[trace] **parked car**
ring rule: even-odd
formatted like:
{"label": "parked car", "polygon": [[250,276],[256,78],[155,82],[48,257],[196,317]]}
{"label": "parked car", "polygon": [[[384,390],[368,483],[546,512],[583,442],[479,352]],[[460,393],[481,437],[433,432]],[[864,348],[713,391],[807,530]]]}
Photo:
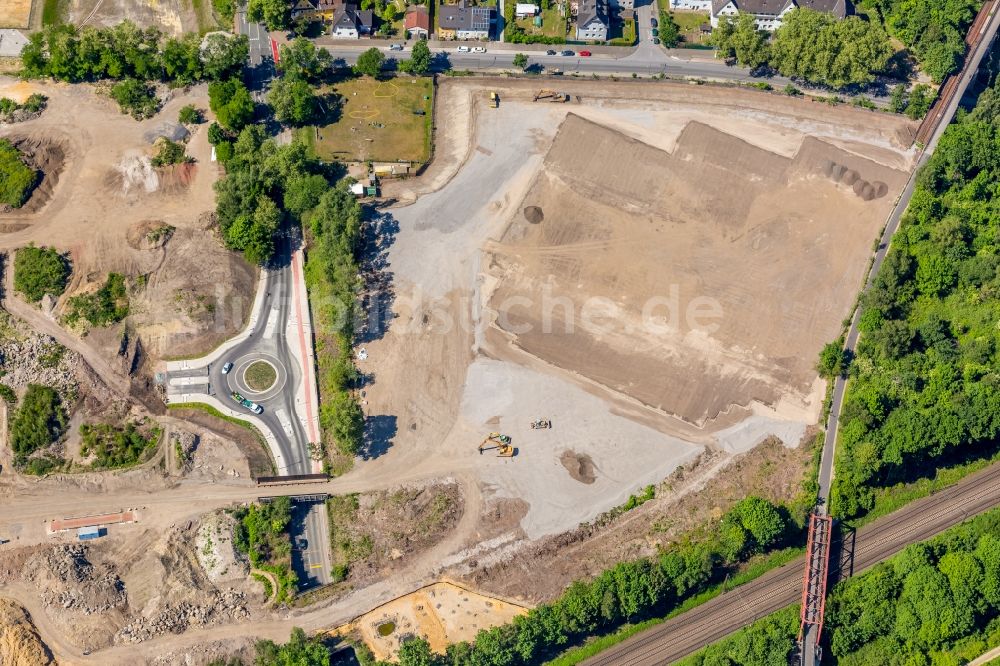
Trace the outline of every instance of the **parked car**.
{"label": "parked car", "polygon": [[658,37],[659,34],[658,29],[654,28],[651,31],[651,33],[654,38],[657,37]]}
{"label": "parked car", "polygon": [[231,362],[226,362],[222,368],[222,374],[226,375],[227,374],[231,371],[233,367],[233,363]]}
{"label": "parked car", "polygon": [[487,49],[484,47],[474,47],[471,52],[478,53],[486,53]]}
{"label": "parked car", "polygon": [[587,57],[591,56],[591,52],[588,50],[580,50],[579,55],[583,57]]}
{"label": "parked car", "polygon": [[457,47],[456,51],[460,53],[466,53],[470,52],[470,48],[467,46],[461,46]]}
{"label": "parked car", "polygon": [[655,17],[650,19],[650,23],[651,27],[655,28],[658,27],[658,22],[656,18]]}
{"label": "parked car", "polygon": [[551,50],[551,49],[546,51],[546,55],[549,56],[553,56],[557,55],[557,52],[555,50]]}
{"label": "parked car", "polygon": [[659,38],[655,38],[655,36],[652,40],[652,41],[654,45],[658,45],[661,43]]}
{"label": "parked car", "polygon": [[401,51],[403,50],[403,46],[401,44],[395,43],[390,45],[388,48],[391,51]]}
{"label": "parked car", "polygon": [[574,51],[570,50],[564,50],[560,52],[561,57],[562,56],[573,56],[575,55]]}
{"label": "parked car", "polygon": [[300,537],[296,537],[295,542],[296,548],[301,551],[304,551],[308,549],[308,542],[306,538],[302,536],[298,536]]}

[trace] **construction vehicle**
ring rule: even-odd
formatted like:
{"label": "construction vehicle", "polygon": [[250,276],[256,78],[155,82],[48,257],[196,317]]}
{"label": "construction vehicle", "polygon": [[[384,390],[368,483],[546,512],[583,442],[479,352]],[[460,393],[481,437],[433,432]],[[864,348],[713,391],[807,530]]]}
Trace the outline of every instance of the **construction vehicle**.
{"label": "construction vehicle", "polygon": [[247,399],[242,395],[234,390],[231,394],[232,399],[242,406],[256,414],[261,414],[263,411],[263,407]]}
{"label": "construction vehicle", "polygon": [[496,91],[490,91],[489,96],[490,102],[493,108],[499,108],[499,97]]}
{"label": "construction vehicle", "polygon": [[547,90],[539,90],[534,96],[533,101],[547,100],[551,102],[560,103],[564,103],[569,101],[570,97],[568,94]]}
{"label": "construction vehicle", "polygon": [[516,451],[512,445],[510,437],[496,432],[492,432],[482,441],[478,448],[480,454],[487,450],[496,449],[498,457],[513,457]]}
{"label": "construction vehicle", "polygon": [[551,420],[547,419],[539,419],[534,421],[530,425],[531,429],[549,429],[553,426]]}

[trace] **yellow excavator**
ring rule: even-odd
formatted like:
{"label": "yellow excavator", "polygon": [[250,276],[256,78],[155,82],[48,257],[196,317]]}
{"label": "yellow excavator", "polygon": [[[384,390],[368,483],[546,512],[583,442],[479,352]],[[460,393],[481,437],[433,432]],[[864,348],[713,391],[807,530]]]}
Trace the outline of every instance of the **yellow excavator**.
{"label": "yellow excavator", "polygon": [[516,449],[511,445],[511,437],[496,432],[492,432],[482,441],[478,448],[480,454],[487,450],[496,449],[498,457],[514,457]]}

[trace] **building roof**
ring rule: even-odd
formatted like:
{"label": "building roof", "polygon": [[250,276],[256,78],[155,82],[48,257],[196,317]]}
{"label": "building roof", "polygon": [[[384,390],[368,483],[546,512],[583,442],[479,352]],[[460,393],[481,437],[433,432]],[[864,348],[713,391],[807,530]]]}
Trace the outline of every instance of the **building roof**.
{"label": "building roof", "polygon": [[578,7],[577,22],[578,29],[585,28],[590,22],[599,21],[603,26],[608,26],[607,9],[607,0],[580,0]]}
{"label": "building roof", "polygon": [[422,29],[428,32],[430,31],[430,19],[428,11],[425,7],[416,5],[410,5],[407,9],[404,19],[404,29],[409,30],[418,29]]}
{"label": "building roof", "polygon": [[333,19],[333,30],[342,29],[353,29],[358,30],[363,27],[370,29],[373,23],[373,14],[371,10],[358,10],[356,5],[344,4],[346,5],[340,5]]}
{"label": "building roof", "polygon": [[465,0],[460,0],[459,4],[453,5],[444,4],[440,6],[439,17],[439,25],[441,29],[471,31],[489,31],[493,11],[493,7],[467,7]]}
{"label": "building roof", "polygon": [[19,56],[24,46],[28,43],[28,39],[21,31],[14,29],[0,29],[0,56],[8,56],[15,57]]}
{"label": "building roof", "polygon": [[539,6],[533,3],[523,3],[517,2],[515,8],[515,13],[538,13],[539,9]]}
{"label": "building roof", "polygon": [[779,15],[790,7],[805,8],[833,14],[838,19],[846,18],[847,12],[847,0],[713,0],[711,13],[716,14],[731,2],[739,11],[759,15]]}

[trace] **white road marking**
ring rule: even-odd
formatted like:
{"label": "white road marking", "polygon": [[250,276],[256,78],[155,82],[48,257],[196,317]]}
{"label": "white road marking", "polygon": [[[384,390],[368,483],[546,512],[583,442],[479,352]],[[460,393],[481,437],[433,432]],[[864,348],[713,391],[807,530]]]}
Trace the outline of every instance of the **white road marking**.
{"label": "white road marking", "polygon": [[266,339],[270,339],[273,337],[275,330],[279,313],[279,308],[273,307],[268,318],[263,336]]}
{"label": "white road marking", "polygon": [[170,385],[177,386],[206,385],[209,383],[209,379],[207,375],[202,376],[184,377],[171,377],[169,381]]}
{"label": "white road marking", "polygon": [[284,431],[289,438],[293,438],[293,431],[292,424],[287,413],[283,408],[280,408],[275,411],[275,414]]}

